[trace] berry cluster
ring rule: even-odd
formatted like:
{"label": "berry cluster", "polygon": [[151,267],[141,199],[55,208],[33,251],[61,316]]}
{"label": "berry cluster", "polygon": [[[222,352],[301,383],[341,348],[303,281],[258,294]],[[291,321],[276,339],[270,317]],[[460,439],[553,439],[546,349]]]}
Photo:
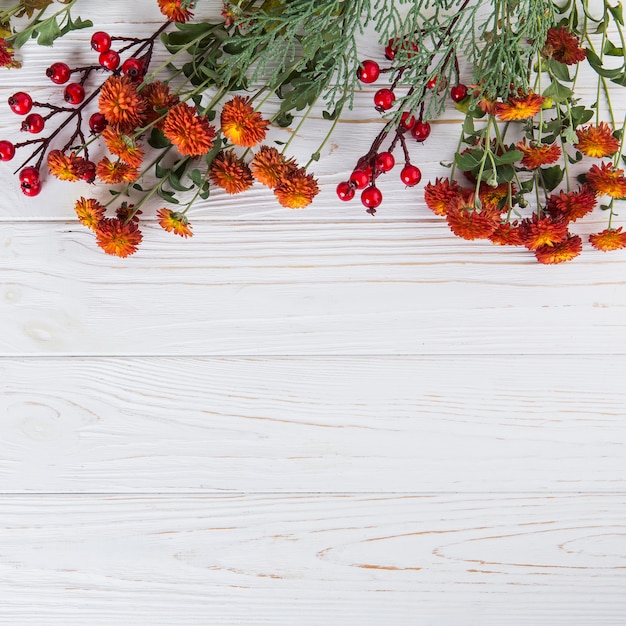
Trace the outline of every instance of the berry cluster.
{"label": "berry cluster", "polygon": [[[359,158],[349,180],[339,183],[336,190],[337,195],[343,202],[354,199],[357,190],[361,191],[361,202],[367,208],[367,212],[374,215],[378,206],[382,203],[383,196],[375,181],[379,176],[392,170],[397,163],[393,153],[395,149],[400,144],[403,154],[403,165],[399,175],[402,182],[408,187],[415,187],[421,181],[421,170],[411,163],[406,137],[410,136],[417,142],[422,143],[430,136],[431,128],[429,122],[424,120],[424,101],[416,117],[413,112],[403,111],[395,128],[385,128],[378,134],[367,153]],[[379,113],[384,114],[392,110],[397,102],[396,89],[404,69],[400,67],[395,69],[396,75],[390,87],[380,88],[374,95],[374,106]],[[365,84],[375,83],[383,73],[390,72],[393,68],[381,68],[375,60],[363,60],[357,72],[358,79]],[[394,59],[400,47],[407,52],[407,58],[419,50],[417,44],[406,39],[399,41],[391,38],[385,48],[384,55],[390,61]],[[458,84],[450,89],[451,100],[458,103],[468,97],[468,88],[462,84]],[[428,81],[426,89],[442,88],[435,77]],[[381,147],[392,131],[394,132],[387,149],[381,151]]]}
{"label": "berry cluster", "polygon": [[[18,149],[30,146],[36,148],[16,171],[19,177],[21,190],[27,196],[37,196],[41,190],[41,169],[46,155],[52,155],[56,152],[66,153],[77,141],[83,146],[84,157],[75,157],[73,161],[74,170],[79,170],[79,178],[90,183],[94,182],[96,174],[96,164],[90,160],[83,122],[83,113],[86,105],[96,97],[100,89],[96,89],[87,97],[85,85],[89,76],[96,71],[105,71],[110,74],[127,76],[132,82],[138,82],[145,76],[151,57],[155,37],[144,39],[121,37],[112,37],[106,32],[98,31],[91,38],[91,48],[99,53],[98,64],[73,68],[62,62],[53,62],[44,73],[53,84],[63,86],[64,106],[35,101],[28,93],[22,91],[14,93],[8,100],[9,106],[15,115],[24,116],[20,126],[22,132],[38,135],[44,131],[50,121],[57,116],[65,115],[65,119],[46,137],[39,137],[16,143],[4,139],[0,141],[0,161],[12,161]],[[52,141],[72,121],[76,126],[64,147],[60,151],[50,150]],[[107,125],[106,117],[98,112],[88,117],[88,129],[94,135],[104,131]],[[128,58],[121,64],[120,54],[135,47],[135,55]],[[117,40],[126,43],[119,51],[111,49],[112,43]]]}

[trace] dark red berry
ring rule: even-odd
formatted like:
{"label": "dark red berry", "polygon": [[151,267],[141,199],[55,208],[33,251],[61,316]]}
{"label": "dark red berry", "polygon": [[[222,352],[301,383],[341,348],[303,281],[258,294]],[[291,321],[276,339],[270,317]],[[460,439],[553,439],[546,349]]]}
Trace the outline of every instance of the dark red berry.
{"label": "dark red berry", "polygon": [[415,118],[408,112],[403,112],[401,116],[400,125],[406,130],[411,130],[415,123]]}
{"label": "dark red berry", "polygon": [[107,121],[104,115],[100,113],[95,113],[90,116],[89,121],[89,126],[91,130],[95,133],[101,133],[105,129],[107,125]]}
{"label": "dark red berry", "polygon": [[459,84],[451,88],[450,93],[451,99],[455,102],[460,102],[465,99],[468,93],[467,87],[463,84]]}
{"label": "dark red berry", "polygon": [[407,186],[412,187],[416,185],[420,182],[421,178],[421,172],[419,168],[410,164],[408,164],[403,167],[400,174],[400,177],[403,183]]}
{"label": "dark red berry", "polygon": [[434,89],[437,83],[437,76],[433,77],[427,81],[426,86],[429,89]]}
{"label": "dark red berry", "polygon": [[375,160],[375,164],[377,169],[382,172],[388,172],[394,167],[395,163],[395,159],[391,152],[382,152],[377,155]]}
{"label": "dark red berry", "polygon": [[370,173],[364,170],[358,169],[353,171],[350,177],[350,181],[355,185],[357,189],[364,189],[369,183],[371,175],[371,167],[370,169]]}
{"label": "dark red berry", "polygon": [[380,112],[385,111],[391,109],[396,98],[394,92],[390,89],[384,88],[377,91],[374,96],[374,100],[375,108]]}
{"label": "dark red berry", "polygon": [[99,61],[100,65],[112,71],[116,69],[119,65],[120,61],[120,56],[116,51],[112,50],[108,50],[108,51],[101,53],[99,57]]}
{"label": "dark red berry", "polygon": [[8,102],[10,107],[13,112],[19,115],[26,115],[31,111],[33,103],[32,99],[30,95],[24,92],[18,92],[9,97]]}
{"label": "dark red berry", "polygon": [[106,52],[110,49],[111,45],[111,38],[109,34],[103,31],[98,31],[92,35],[91,42],[91,46],[96,52],[101,53]]}
{"label": "dark red berry", "polygon": [[378,78],[380,74],[380,69],[379,64],[372,60],[366,60],[362,62],[361,67],[357,71],[357,76],[360,81],[364,83],[371,83],[375,82]]}
{"label": "dark red berry", "polygon": [[45,123],[43,118],[40,114],[32,113],[26,117],[21,126],[21,130],[25,132],[29,132],[35,134],[40,132],[43,130]]}
{"label": "dark red berry", "polygon": [[69,80],[71,75],[71,71],[68,65],[60,62],[56,62],[51,65],[46,71],[46,75],[50,78],[50,80],[56,84],[64,84]]}
{"label": "dark red berry", "polygon": [[361,197],[361,203],[369,209],[374,209],[378,207],[382,202],[382,194],[378,188],[372,185],[363,190]]}
{"label": "dark red berry", "polygon": [[143,76],[144,70],[144,64],[136,58],[128,58],[122,65],[121,69],[122,73],[129,77],[132,81],[137,81]]}
{"label": "dark red berry", "polygon": [[0,160],[5,161],[9,161],[14,158],[15,152],[15,147],[13,143],[7,140],[0,140]]}
{"label": "dark red berry", "polygon": [[64,97],[65,101],[71,104],[78,105],[84,100],[85,96],[85,91],[82,85],[78,83],[69,83],[65,88],[64,93]]}
{"label": "dark red berry", "polygon": [[353,199],[355,195],[355,189],[354,185],[347,181],[345,181],[338,184],[336,190],[337,195],[341,201],[348,201]]}
{"label": "dark red berry", "polygon": [[95,179],[96,175],[96,164],[91,161],[86,161],[84,164],[84,168],[81,175],[81,179],[89,183],[93,183]]}
{"label": "dark red berry", "polygon": [[422,142],[430,135],[431,129],[429,122],[417,121],[411,130],[411,133],[416,140],[417,141]]}
{"label": "dark red berry", "polygon": [[397,47],[394,38],[390,38],[388,42],[387,46],[385,47],[384,52],[385,57],[389,60],[394,60]]}
{"label": "dark red berry", "polygon": [[26,185],[36,185],[40,183],[40,174],[38,169],[32,166],[28,166],[19,171],[19,179],[21,184]]}
{"label": "dark red berry", "polygon": [[33,197],[38,195],[41,190],[41,184],[39,183],[32,184],[22,183],[20,186],[23,194],[29,197]]}

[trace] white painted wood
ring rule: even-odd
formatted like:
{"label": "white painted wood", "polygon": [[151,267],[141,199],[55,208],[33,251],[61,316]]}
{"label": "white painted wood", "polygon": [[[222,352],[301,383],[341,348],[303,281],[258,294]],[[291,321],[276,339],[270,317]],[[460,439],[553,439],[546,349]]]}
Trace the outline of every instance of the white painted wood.
{"label": "white painted wood", "polygon": [[[406,191],[392,173],[380,184],[386,200],[374,219],[357,203],[341,204],[333,193],[381,127],[371,106],[375,85],[364,88],[314,168],[323,192],[306,211],[282,210],[262,187],[234,199],[217,192],[191,212],[195,235],[189,242],[165,233],[153,222],[157,202],[145,207],[144,245],[136,256],[122,261],[103,254],[72,215],[75,196],[107,191],[48,180],[40,198],[25,199],[5,162],[0,167],[0,626],[346,625],[373,626],[620,625],[625,622],[625,393],[624,389],[626,252],[603,254],[588,250],[571,265],[540,267],[527,252],[458,240],[422,203],[422,187]],[[51,60],[93,61],[88,42],[92,31],[80,31],[45,50],[29,44],[20,51],[24,69],[0,74],[0,138],[22,138],[5,99],[18,88],[55,102],[60,92],[42,77]],[[154,0],[80,2],[76,12],[117,35],[151,33],[162,21]],[[438,163],[453,156],[460,114],[452,109],[434,127],[429,143],[411,148],[425,181],[446,173]],[[329,127],[315,111],[308,136],[292,143],[293,154],[303,163]],[[603,213],[575,228],[584,237],[605,227]],[[587,103],[595,100],[594,83],[583,71],[578,92]],[[380,47],[367,36],[362,43],[362,58],[383,59]],[[200,0],[199,16],[218,16],[219,0]],[[626,113],[626,99],[613,99],[618,119]]]}
{"label": "white painted wood", "polygon": [[454,496],[398,496],[374,493],[367,495],[244,495],[201,497],[20,496],[0,498],[0,583],[4,591],[0,605],[0,623],[15,625],[109,626],[113,624],[150,626],[264,624],[316,626],[321,623],[357,625],[365,624],[498,626],[502,624],[621,625],[626,611],[625,495],[582,495],[531,497],[512,494]]}
{"label": "white painted wood", "polygon": [[95,246],[92,232],[77,224],[15,223],[2,227],[3,294],[0,309],[4,322],[0,339],[0,354],[155,355],[253,355],[396,354],[625,353],[624,250],[611,255],[593,251],[569,264],[555,267],[539,266],[528,251],[502,249],[487,242],[465,242],[451,237],[436,219],[424,224],[373,222],[355,224],[213,223],[197,223],[195,238],[185,242],[155,226],[146,228],[142,252],[126,260],[108,256]]}
{"label": "white painted wood", "polygon": [[0,488],[2,492],[40,491],[67,492],[259,491],[502,492],[626,491],[626,434],[624,423],[626,357],[535,356],[531,357],[359,358],[273,359],[0,359],[0,375],[4,391],[0,399],[0,440],[4,441],[0,462]]}

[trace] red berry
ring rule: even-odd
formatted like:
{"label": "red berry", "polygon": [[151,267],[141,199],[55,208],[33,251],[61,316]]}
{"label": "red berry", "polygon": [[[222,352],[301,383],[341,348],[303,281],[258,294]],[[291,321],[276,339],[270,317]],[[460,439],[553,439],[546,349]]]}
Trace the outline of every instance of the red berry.
{"label": "red berry", "polygon": [[432,89],[436,86],[437,82],[437,76],[435,76],[433,77],[427,81],[426,86],[428,89]]}
{"label": "red berry", "polygon": [[403,183],[407,186],[412,187],[416,185],[420,182],[421,178],[421,172],[419,168],[410,164],[408,164],[403,167],[400,174],[400,177]]}
{"label": "red berry", "polygon": [[71,75],[71,71],[68,65],[60,62],[56,62],[51,65],[46,71],[46,75],[50,78],[50,80],[56,84],[64,84],[69,80]]}
{"label": "red berry", "polygon": [[450,93],[451,99],[455,102],[460,102],[465,99],[468,93],[467,87],[463,84],[459,84],[451,88]]}
{"label": "red berry", "polygon": [[71,83],[67,85],[64,91],[64,97],[65,101],[71,104],[78,105],[84,100],[85,96],[85,91],[82,85],[78,83]]}
{"label": "red berry", "polygon": [[408,112],[403,112],[401,116],[400,125],[407,131],[412,129],[415,123],[415,118]]}
{"label": "red berry", "polygon": [[99,59],[99,63],[104,67],[112,71],[116,69],[119,65],[120,61],[120,56],[116,51],[112,50],[108,50],[100,54]]}
{"label": "red berry", "polygon": [[375,160],[375,164],[377,169],[382,172],[388,172],[394,167],[395,163],[395,159],[391,152],[382,152],[377,155]]}
{"label": "red berry", "polygon": [[109,34],[103,31],[98,31],[92,35],[91,42],[91,46],[96,52],[101,53],[106,52],[110,49],[111,45],[111,38]]}
{"label": "red berry", "polygon": [[358,169],[353,171],[350,177],[350,181],[355,184],[357,189],[364,189],[368,184],[370,180],[371,174],[371,167],[370,169],[370,173],[364,170]]}
{"label": "red berry", "polygon": [[104,115],[100,113],[95,113],[90,116],[89,121],[89,126],[91,130],[95,133],[101,133],[106,127],[108,123]]}
{"label": "red berry", "polygon": [[19,115],[25,115],[31,111],[33,103],[32,99],[30,95],[24,92],[18,92],[9,97],[8,102],[10,107],[13,112]]}
{"label": "red berry", "polygon": [[382,202],[382,194],[378,188],[372,185],[363,190],[361,197],[361,203],[369,209],[374,209],[378,207]]}
{"label": "red berry", "polygon": [[128,58],[122,65],[121,70],[123,74],[127,75],[130,79],[134,81],[138,81],[143,75],[144,71],[144,64],[136,58]]}
{"label": "red berry", "polygon": [[84,168],[81,176],[82,180],[83,180],[89,183],[93,183],[95,179],[96,175],[96,164],[91,161],[86,161],[84,164]]}
{"label": "red berry", "polygon": [[22,123],[21,128],[22,131],[36,134],[42,131],[44,127],[45,122],[41,114],[33,113],[28,115]]}
{"label": "red berry", "polygon": [[345,181],[338,184],[336,190],[337,195],[341,201],[348,201],[353,199],[355,195],[355,187],[349,182]]}
{"label": "red berry", "polygon": [[41,183],[32,184],[22,183],[20,187],[24,195],[31,197],[37,196],[41,190]]}
{"label": "red berry", "polygon": [[391,109],[396,98],[394,92],[390,89],[384,88],[377,91],[374,96],[374,100],[375,108],[380,112],[385,111]]}
{"label": "red berry", "polygon": [[411,133],[417,141],[422,142],[428,137],[431,131],[430,123],[421,121],[417,121],[411,130]]}
{"label": "red berry", "polygon": [[36,185],[40,183],[40,174],[38,169],[31,166],[29,166],[22,169],[19,174],[19,179],[21,184],[26,185]]}
{"label": "red berry", "polygon": [[379,64],[372,60],[366,60],[362,62],[361,67],[357,71],[357,76],[360,81],[364,83],[371,83],[375,82],[378,78],[380,74],[380,69]]}
{"label": "red berry", "polygon": [[389,60],[394,60],[397,47],[395,43],[395,38],[390,38],[387,45],[385,48],[384,53],[385,57]]}
{"label": "red berry", "polygon": [[0,160],[5,161],[9,161],[14,158],[15,152],[15,147],[13,143],[7,140],[0,140]]}

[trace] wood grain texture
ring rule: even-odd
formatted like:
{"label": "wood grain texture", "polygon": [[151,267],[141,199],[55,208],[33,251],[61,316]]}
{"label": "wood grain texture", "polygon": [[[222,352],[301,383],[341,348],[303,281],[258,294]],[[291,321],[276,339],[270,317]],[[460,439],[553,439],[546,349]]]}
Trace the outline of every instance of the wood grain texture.
{"label": "wood grain texture", "polygon": [[3,285],[0,312],[4,321],[0,341],[0,354],[157,355],[225,355],[571,353],[626,352],[624,250],[610,255],[592,251],[570,264],[553,267],[539,266],[528,251],[502,249],[487,242],[464,242],[449,237],[444,226],[434,219],[429,223],[302,224],[264,223],[199,223],[194,239],[180,243],[156,226],[146,228],[143,250],[135,257],[120,259],[108,256],[95,246],[92,232],[73,224],[23,223],[3,226],[0,263]]}
{"label": "wood grain texture", "polygon": [[600,624],[622,626],[626,607],[625,495],[523,497],[515,494],[463,496],[340,495],[251,495],[130,498],[95,496],[28,496],[0,498],[0,583],[4,591],[0,607],[0,623],[4,626],[40,624],[71,626],[143,625],[148,626],[266,624],[317,626],[321,623],[467,626]]}
{"label": "wood grain texture", "polygon": [[354,358],[280,359],[1,359],[0,433],[3,449],[0,459],[0,492],[42,491],[65,492],[235,491],[254,492],[334,491],[427,492],[626,492],[626,433],[623,422],[626,393],[623,383],[626,357],[528,357]]}

